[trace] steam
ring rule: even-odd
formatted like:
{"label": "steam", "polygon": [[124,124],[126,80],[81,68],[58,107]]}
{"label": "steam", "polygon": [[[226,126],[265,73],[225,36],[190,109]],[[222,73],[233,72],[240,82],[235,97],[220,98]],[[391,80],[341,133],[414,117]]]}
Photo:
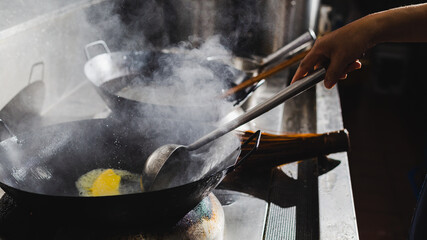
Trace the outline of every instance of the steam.
{"label": "steam", "polygon": [[[159,69],[156,69],[151,79],[137,79],[140,84],[132,87],[128,89],[124,92],[120,92],[119,95],[146,103],[158,105],[168,105],[177,108],[192,106],[200,106],[196,111],[212,111],[212,108],[209,109],[209,104],[224,108],[218,113],[221,114],[231,109],[232,103],[219,97],[222,91],[229,87],[230,80],[235,79],[238,72],[223,64],[219,64],[207,61],[206,59],[214,54],[230,55],[219,43],[219,37],[214,37],[198,48],[188,51],[183,49],[177,53],[168,54],[159,57],[158,62]],[[171,113],[171,117],[175,114],[179,115],[179,110],[175,113]]]}
{"label": "steam", "polygon": [[[145,117],[158,116],[157,110],[164,112],[163,106],[172,106],[165,117],[173,119],[195,121],[207,121],[208,123],[192,135],[187,133],[185,139],[194,139],[200,136],[200,132],[206,132],[217,124],[205,116],[215,114],[218,121],[233,109],[233,103],[219,97],[222,91],[230,87],[228,80],[236,78],[240,72],[221,63],[207,63],[206,58],[214,56],[230,57],[232,53],[220,43],[220,36],[213,36],[205,41],[200,47],[189,49],[190,43],[175,47],[174,54],[180,54],[179,58],[169,57],[159,59],[161,68],[156,71],[148,82],[154,83],[154,87],[145,85],[141,88],[134,88],[132,96],[125,94],[121,95],[146,103],[156,105],[156,108],[144,108],[140,110]],[[172,165],[173,170],[168,172],[169,187],[175,186],[198,180],[232,165],[235,160],[236,156],[232,154],[238,147],[240,143],[235,136],[229,135],[221,138],[199,151],[192,158],[184,158]],[[181,131],[177,127],[169,127],[175,130],[169,132],[169,139],[162,143],[179,143],[172,141],[184,136],[175,135]],[[148,128],[163,128],[152,123]],[[162,86],[155,85],[160,81]],[[189,113],[189,107],[193,107]],[[216,67],[211,64],[218,64]],[[183,144],[190,144],[190,141]]]}
{"label": "steam", "polygon": [[[202,3],[194,5],[174,2],[170,6],[166,6],[156,1],[146,1],[136,4],[135,9],[128,6],[126,14],[118,15],[122,9],[106,8],[111,10],[111,18],[103,11],[104,21],[98,21],[96,26],[102,34],[107,44],[118,51],[124,51],[129,53],[149,51],[167,53],[155,59],[153,73],[148,76],[139,75],[130,80],[131,87],[127,86],[116,92],[119,96],[144,103],[130,115],[142,116],[146,118],[154,118],[158,117],[183,121],[205,122],[205,126],[197,131],[183,133],[187,129],[179,129],[180,124],[176,124],[172,121],[168,122],[171,126],[162,126],[165,122],[151,122],[149,126],[142,120],[137,129],[174,129],[174,131],[168,131],[168,139],[153,139],[157,144],[178,143],[182,138],[190,140],[180,144],[188,144],[200,137],[202,133],[207,133],[215,127],[218,121],[233,109],[233,102],[219,98],[222,92],[230,87],[230,82],[239,78],[242,73],[231,67],[219,62],[207,62],[208,57],[220,56],[226,59],[232,56],[232,52],[228,45],[224,45],[224,36],[217,34],[209,36],[203,36],[200,31],[204,28],[209,28],[215,23],[204,20],[200,21],[210,25],[195,25],[203,16],[188,15],[190,20],[182,18],[189,11],[194,11],[196,7],[203,8],[208,6]],[[193,175],[197,171],[205,174],[239,146],[239,142],[235,138],[223,137],[220,145],[217,141],[208,151],[211,158],[207,167],[200,162],[188,173]],[[208,15],[224,22],[230,22],[232,17],[217,13],[217,16]],[[185,36],[177,31],[176,26],[182,27],[182,32],[190,34]],[[167,16],[172,7],[176,11],[173,16]],[[176,19],[175,25],[171,25],[170,19]],[[220,146],[222,144],[230,147],[226,149]],[[94,18],[88,15],[88,19]],[[245,32],[248,26],[244,26]],[[187,26],[182,25],[189,22]]]}
{"label": "steam", "polygon": [[[129,52],[147,51],[166,52],[182,56],[178,58],[159,58],[157,64],[162,67],[155,70],[150,77],[138,76],[131,80],[135,83],[146,81],[150,83],[122,92],[116,92],[131,99],[149,102],[151,107],[143,107],[134,110],[122,121],[143,134],[146,129],[157,129],[159,137],[153,134],[153,145],[172,143],[189,144],[217,126],[219,120],[233,109],[233,102],[217,97],[228,88],[231,80],[239,77],[240,72],[221,63],[206,61],[208,57],[216,56],[231,57],[232,49],[237,43],[238,35],[249,32],[254,21],[250,15],[244,15],[240,29],[231,29],[233,18],[230,14],[231,5],[224,6],[224,14],[209,14],[210,19],[199,21],[203,14],[195,15],[187,19],[176,19],[178,13],[184,18],[187,11],[194,11],[198,9],[187,9],[193,5],[177,6],[180,4],[171,0],[172,8],[161,1],[150,0],[146,1],[134,1],[138,8],[129,7],[125,10],[119,5],[121,1],[99,1],[95,5],[85,8],[84,12],[78,13],[84,15],[77,29],[75,39],[79,46],[75,49],[64,46],[64,56],[53,61],[64,62],[72,67],[63,73],[63,79],[50,80],[44,109],[47,116],[57,114],[57,119],[75,120],[70,112],[61,112],[62,102],[73,97],[76,92],[82,91],[86,85],[82,84],[83,74],[83,47],[91,41],[104,40],[112,52],[124,51]],[[241,144],[231,133],[214,142],[207,148],[202,148],[203,152],[198,152],[196,158],[203,160],[193,162],[190,169],[185,171],[191,181],[197,180],[216,169]],[[23,175],[23,169],[28,169],[28,165],[22,161],[28,161],[32,159],[20,159],[18,150],[9,157],[17,178],[22,178],[29,174],[35,174],[43,179],[50,178],[50,170],[37,168]],[[67,145],[71,134],[65,130],[41,152],[37,153],[42,157],[48,157],[57,152]],[[76,112],[93,112],[95,108],[100,111],[104,110],[94,103],[95,96],[86,95],[85,98],[73,99],[76,106]],[[58,6],[56,1],[47,1],[34,7],[34,11],[42,11],[47,6]],[[169,121],[139,121],[130,117],[135,115],[154,119],[160,116]],[[197,122],[198,128],[189,129],[175,122]],[[60,42],[62,36],[48,36],[54,41]],[[210,7],[202,1],[197,6],[203,8]],[[201,32],[208,27],[212,30],[205,35]],[[51,42],[46,42],[46,49],[50,49]],[[54,65],[46,65],[46,72]],[[220,29],[211,28],[215,23]],[[174,108],[161,108],[166,105]],[[168,134],[159,134],[166,130]],[[190,107],[183,110],[182,106]],[[58,53],[48,53],[52,56]]]}

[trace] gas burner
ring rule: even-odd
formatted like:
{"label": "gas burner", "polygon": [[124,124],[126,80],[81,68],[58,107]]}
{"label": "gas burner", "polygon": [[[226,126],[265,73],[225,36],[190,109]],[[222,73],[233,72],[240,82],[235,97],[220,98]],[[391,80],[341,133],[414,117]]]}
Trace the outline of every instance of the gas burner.
{"label": "gas burner", "polygon": [[[196,207],[189,212],[178,222],[172,227],[141,231],[134,227],[127,229],[120,227],[115,229],[113,223],[107,227],[96,223],[83,225],[77,221],[73,224],[69,224],[69,219],[53,219],[47,219],[43,216],[36,216],[16,205],[12,198],[5,194],[0,200],[0,238],[5,240],[10,239],[27,239],[31,238],[42,239],[92,239],[96,238],[119,239],[218,239],[222,239],[224,234],[224,211],[219,201],[212,192],[207,197],[202,200]],[[137,225],[137,219],[131,219],[132,225]]]}

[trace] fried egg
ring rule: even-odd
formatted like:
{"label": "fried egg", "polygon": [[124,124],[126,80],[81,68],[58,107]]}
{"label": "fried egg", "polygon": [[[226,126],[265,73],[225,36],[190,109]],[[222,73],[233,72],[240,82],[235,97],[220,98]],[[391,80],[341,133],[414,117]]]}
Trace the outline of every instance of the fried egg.
{"label": "fried egg", "polygon": [[109,169],[94,169],[81,176],[76,182],[76,186],[79,192],[79,196],[107,196],[140,192],[142,191],[140,185],[140,175],[136,174],[130,172],[125,170]]}

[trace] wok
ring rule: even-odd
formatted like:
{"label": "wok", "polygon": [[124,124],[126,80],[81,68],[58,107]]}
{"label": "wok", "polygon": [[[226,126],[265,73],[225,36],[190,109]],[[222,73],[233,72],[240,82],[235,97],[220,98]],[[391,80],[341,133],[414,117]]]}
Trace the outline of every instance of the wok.
{"label": "wok", "polygon": [[[235,86],[251,76],[251,75],[219,61],[212,61],[192,55],[187,52],[176,52],[149,50],[133,52],[111,52],[103,40],[87,44],[85,49],[87,61],[84,67],[85,74],[89,81],[94,85],[96,90],[113,112],[134,116],[169,118],[214,122],[220,119],[231,111],[231,105],[237,105],[243,102],[262,82],[254,84],[243,91],[227,98],[229,104],[226,105],[216,97],[224,90]],[[175,76],[174,67],[187,62],[196,63],[198,69],[204,70],[190,76],[185,81],[199,78],[205,80],[200,74],[208,73],[208,78],[213,78],[211,82],[199,89],[195,87],[199,82],[194,82],[193,90],[188,91],[188,86],[184,87],[186,83],[178,84],[171,87],[171,81]],[[92,57],[89,49],[101,45],[105,53]],[[162,89],[168,89],[172,94],[163,94],[167,97],[157,97],[154,95],[162,93]],[[141,93],[144,89],[152,89],[155,91]],[[182,96],[195,96],[186,100]],[[139,89],[140,93],[134,93]],[[171,99],[166,101],[163,99]]]}
{"label": "wok", "polygon": [[[78,225],[86,222],[104,224],[123,225],[131,228],[152,227],[158,225],[166,226],[174,224],[193,208],[219,184],[226,175],[237,167],[259,146],[259,133],[253,134],[246,132],[242,138],[245,142],[239,149],[229,148],[224,158],[210,167],[210,161],[203,159],[196,164],[208,164],[208,168],[191,183],[156,191],[136,193],[116,196],[88,197],[79,196],[75,184],[76,179],[85,173],[96,168],[111,168],[128,170],[134,173],[139,173],[144,165],[146,157],[158,146],[170,141],[185,144],[193,141],[199,137],[196,133],[203,135],[212,127],[192,122],[182,122],[163,119],[146,119],[130,123],[126,126],[120,121],[110,118],[78,121],[58,124],[12,136],[0,142],[0,187],[21,206],[31,211],[35,215],[48,220],[55,219],[68,220]],[[248,161],[243,165],[259,167],[271,167],[305,158],[347,150],[349,145],[347,131],[299,137],[282,137],[272,144],[279,144],[278,149],[268,149],[269,141],[277,138],[265,135],[266,140],[265,153],[261,151],[255,162]],[[208,148],[218,151],[214,144],[221,144],[223,139],[217,139]],[[235,162],[241,150],[247,154]],[[229,140],[236,140],[234,134],[227,134]],[[161,128],[149,128],[157,123]],[[176,135],[167,134],[172,128]],[[0,124],[0,131],[6,131]],[[265,154],[270,154],[266,160]],[[279,152],[284,148],[286,152]]]}
{"label": "wok", "polygon": [[0,119],[7,123],[8,127],[14,132],[18,132],[28,130],[39,119],[45,96],[44,69],[44,62],[37,62],[32,65],[29,76],[28,85],[26,86],[9,101],[0,111]]}
{"label": "wok", "polygon": [[[140,120],[125,126],[122,122],[109,117],[108,119],[94,119],[63,123],[19,134],[0,142],[0,187],[20,205],[30,210],[36,215],[64,218],[81,222],[92,221],[128,225],[132,223],[142,226],[168,225],[176,222],[193,208],[217,186],[225,176],[242,162],[256,147],[237,162],[240,152],[240,147],[222,147],[222,141],[228,140],[240,146],[239,136],[233,134],[227,135],[203,149],[195,162],[206,170],[193,181],[183,185],[155,191],[112,196],[92,197],[80,197],[74,183],[80,176],[94,169],[101,168],[110,168],[127,170],[133,173],[141,173],[147,157],[155,149],[166,142],[178,142],[186,144],[196,139],[212,127],[200,124],[167,120]],[[222,152],[220,159],[214,162],[206,156],[213,152],[203,153],[212,148],[216,151]],[[248,142],[259,137],[259,131]]]}

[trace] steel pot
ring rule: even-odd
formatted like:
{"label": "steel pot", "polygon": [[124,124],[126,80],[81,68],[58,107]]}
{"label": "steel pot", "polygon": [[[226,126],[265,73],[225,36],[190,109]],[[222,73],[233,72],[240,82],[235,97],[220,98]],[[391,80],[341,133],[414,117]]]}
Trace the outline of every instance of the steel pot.
{"label": "steel pot", "polygon": [[[224,63],[202,59],[195,59],[184,54],[159,51],[119,52],[111,52],[105,42],[97,41],[86,46],[86,53],[88,60],[85,65],[84,70],[87,77],[107,104],[114,112],[132,116],[171,118],[213,122],[219,120],[232,110],[224,106],[238,105],[248,97],[262,83],[258,83],[235,95],[228,98],[229,104],[213,95],[212,90],[220,95],[221,91],[234,86],[251,76]],[[171,62],[182,63],[188,61],[194,61],[212,74],[213,78],[222,82],[208,85],[218,89],[202,88],[194,92],[184,92],[185,88],[178,85],[170,86],[170,79],[174,77],[173,66],[167,64]],[[153,99],[145,96],[160,94],[166,88],[174,94],[176,89],[175,99],[171,97]],[[102,46],[106,53],[100,54],[92,58],[88,49],[97,45]],[[202,98],[182,101],[178,100],[186,96],[191,96],[197,94]],[[209,91],[212,98],[204,99],[202,91]],[[136,93],[141,95],[135,98],[131,95]],[[144,95],[148,89],[154,90]],[[184,89],[182,93],[178,89]],[[169,99],[167,102],[162,99]]]}

